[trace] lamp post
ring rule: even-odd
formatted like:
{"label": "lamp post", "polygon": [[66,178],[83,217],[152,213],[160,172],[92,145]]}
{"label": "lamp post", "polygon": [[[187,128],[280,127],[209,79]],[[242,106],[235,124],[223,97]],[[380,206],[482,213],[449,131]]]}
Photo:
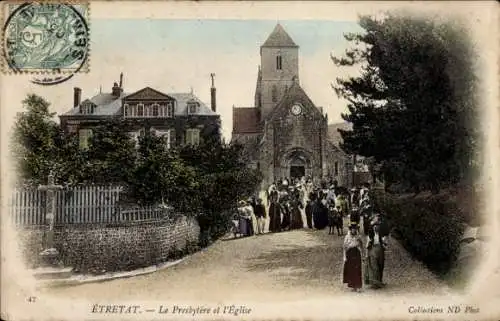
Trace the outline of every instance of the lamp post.
{"label": "lamp post", "polygon": [[55,192],[63,188],[61,185],[56,185],[54,182],[54,176],[52,170],[48,176],[48,180],[47,185],[39,185],[38,190],[46,192],[45,226],[44,239],[44,245],[43,243],[44,250],[40,254],[42,262],[47,265],[54,265],[59,253],[54,246],[54,223],[56,206],[55,201]]}

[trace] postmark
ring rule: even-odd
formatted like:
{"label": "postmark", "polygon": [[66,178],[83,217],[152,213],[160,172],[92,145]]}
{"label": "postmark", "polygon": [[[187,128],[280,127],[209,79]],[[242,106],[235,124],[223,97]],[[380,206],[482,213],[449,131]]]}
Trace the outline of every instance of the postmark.
{"label": "postmark", "polygon": [[89,10],[89,3],[62,3],[42,2],[40,3],[10,3],[6,5],[4,16],[5,20],[2,31],[2,67],[4,73],[43,74],[43,77],[38,77],[32,81],[36,83],[45,84],[58,83],[65,80],[75,73],[88,71],[88,61],[90,50],[90,35],[88,22]]}

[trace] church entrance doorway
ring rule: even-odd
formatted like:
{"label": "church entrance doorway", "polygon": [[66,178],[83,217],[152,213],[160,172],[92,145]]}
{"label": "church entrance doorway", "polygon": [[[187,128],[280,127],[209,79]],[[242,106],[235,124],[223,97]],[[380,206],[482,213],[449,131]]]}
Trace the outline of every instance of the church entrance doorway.
{"label": "church entrance doorway", "polygon": [[309,155],[303,150],[298,148],[294,148],[284,155],[282,171],[283,174],[293,180],[298,180],[305,176],[310,175],[311,169],[310,159]]}
{"label": "church entrance doorway", "polygon": [[305,166],[294,166],[293,164],[290,168],[290,178],[295,179],[299,179],[305,176]]}

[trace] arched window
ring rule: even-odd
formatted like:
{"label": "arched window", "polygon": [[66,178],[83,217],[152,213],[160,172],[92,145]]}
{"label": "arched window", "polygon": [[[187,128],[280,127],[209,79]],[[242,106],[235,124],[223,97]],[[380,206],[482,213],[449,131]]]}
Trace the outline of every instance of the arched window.
{"label": "arched window", "polygon": [[159,104],[155,103],[153,105],[152,103],[151,110],[151,114],[149,114],[153,117],[158,117],[159,115],[159,106],[160,108]]}
{"label": "arched window", "polygon": [[141,104],[137,104],[137,116],[140,117],[144,116],[144,104],[140,103]]}
{"label": "arched window", "polygon": [[173,111],[174,107],[173,109],[173,104],[174,103],[170,102],[168,104],[167,102],[166,109],[166,117],[173,117],[174,112]]}

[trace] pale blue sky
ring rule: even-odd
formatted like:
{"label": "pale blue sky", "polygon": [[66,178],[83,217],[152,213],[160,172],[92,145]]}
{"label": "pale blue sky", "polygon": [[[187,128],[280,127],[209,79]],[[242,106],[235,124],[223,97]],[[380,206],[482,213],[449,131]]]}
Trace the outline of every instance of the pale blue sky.
{"label": "pale blue sky", "polygon": [[[70,80],[55,86],[37,86],[19,78],[14,86],[21,89],[7,99],[20,107],[20,103],[28,93],[34,93],[46,98],[51,104],[51,109],[59,114],[66,112],[72,108],[73,87],[82,88],[82,99],[89,98],[98,93],[101,85],[103,92],[109,92],[114,82],[119,80],[120,71],[124,73],[124,90],[128,94],[149,86],[165,93],[193,91],[205,104],[210,105],[210,73],[216,73],[217,101],[217,112],[221,115],[223,135],[229,139],[232,129],[232,106],[253,106],[257,73],[260,62],[260,47],[271,33],[278,21],[274,20],[201,20],[139,19],[92,19],[90,24],[91,38],[90,71],[86,73],[78,73]],[[327,21],[323,20],[279,20],[281,24],[300,48],[299,57],[299,76],[301,85],[315,104],[324,108],[330,122],[342,122],[340,114],[347,111],[346,102],[339,99],[330,87],[337,77],[349,75],[354,70],[335,67],[330,58],[330,53],[341,54],[349,43],[342,37],[345,32],[362,31],[356,22]]]}
{"label": "pale blue sky", "polygon": [[[173,47],[178,47],[188,50],[202,50],[215,46],[221,49],[254,52],[263,43],[278,21],[262,20],[161,20],[135,19],[109,20],[92,20],[92,42],[102,50],[116,49],[115,50],[125,49],[133,46],[142,51],[151,51],[164,50]],[[320,48],[327,46],[335,47],[343,42],[343,34],[347,32],[360,31],[361,29],[357,23],[353,22],[305,20],[279,21],[298,45],[300,46],[302,55],[310,55]]]}

